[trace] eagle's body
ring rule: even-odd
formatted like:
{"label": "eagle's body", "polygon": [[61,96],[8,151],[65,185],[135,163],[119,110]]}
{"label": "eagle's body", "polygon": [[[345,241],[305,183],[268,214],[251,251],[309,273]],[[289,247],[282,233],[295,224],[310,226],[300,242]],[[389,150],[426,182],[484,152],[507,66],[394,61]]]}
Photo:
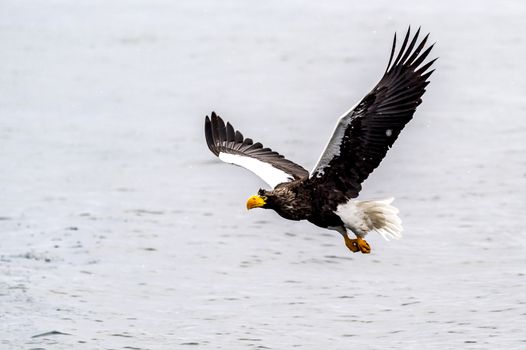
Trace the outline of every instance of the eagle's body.
{"label": "eagle's body", "polygon": [[[336,230],[344,237],[346,246],[354,252],[370,253],[370,248],[363,238],[369,232],[376,231],[386,238],[400,238],[402,229],[397,209],[391,205],[393,198],[376,201],[361,201],[357,199],[362,183],[379,164],[403,128],[412,118],[428,83],[427,79],[433,71],[428,71],[434,61],[422,64],[433,46],[423,51],[428,35],[417,45],[420,29],[410,41],[410,29],[395,59],[396,34],[387,68],[381,80],[369,94],[340,118],[332,135],[316,166],[310,173],[302,167],[259,143],[246,138],[214,113],[205,122],[205,133],[209,149],[223,161],[245,167],[258,175],[274,189],[260,190],[258,195],[250,197],[246,204],[248,209],[259,207],[272,209],[284,218],[291,220],[306,220],[320,227]],[[358,237],[351,240],[347,234],[350,230]]]}
{"label": "eagle's body", "polygon": [[343,223],[338,215],[334,213],[338,204],[345,200],[344,194],[339,191],[328,192],[321,197],[316,195],[317,187],[310,185],[309,180],[298,180],[288,183],[283,183],[277,186],[274,190],[270,191],[261,190],[260,195],[267,197],[265,208],[273,209],[281,216],[290,220],[307,220],[312,223],[323,228],[341,226]]}

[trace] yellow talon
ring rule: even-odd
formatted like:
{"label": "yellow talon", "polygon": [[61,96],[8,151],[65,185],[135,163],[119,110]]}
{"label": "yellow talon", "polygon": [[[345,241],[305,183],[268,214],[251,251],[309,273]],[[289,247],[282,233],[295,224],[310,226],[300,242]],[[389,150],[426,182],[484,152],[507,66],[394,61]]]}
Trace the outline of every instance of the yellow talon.
{"label": "yellow talon", "polygon": [[371,250],[370,246],[365,240],[360,237],[358,237],[355,239],[350,239],[349,237],[345,236],[344,235],[345,244],[350,251],[355,252],[361,251],[364,254],[369,254]]}

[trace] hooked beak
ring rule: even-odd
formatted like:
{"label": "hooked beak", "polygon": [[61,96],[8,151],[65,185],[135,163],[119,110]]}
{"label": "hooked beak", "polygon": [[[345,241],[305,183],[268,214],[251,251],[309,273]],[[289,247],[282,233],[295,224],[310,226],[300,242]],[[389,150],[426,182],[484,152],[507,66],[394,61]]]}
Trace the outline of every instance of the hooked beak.
{"label": "hooked beak", "polygon": [[253,195],[255,196],[252,196],[248,199],[246,204],[247,210],[264,206],[266,203],[266,201],[267,197],[263,196]]}

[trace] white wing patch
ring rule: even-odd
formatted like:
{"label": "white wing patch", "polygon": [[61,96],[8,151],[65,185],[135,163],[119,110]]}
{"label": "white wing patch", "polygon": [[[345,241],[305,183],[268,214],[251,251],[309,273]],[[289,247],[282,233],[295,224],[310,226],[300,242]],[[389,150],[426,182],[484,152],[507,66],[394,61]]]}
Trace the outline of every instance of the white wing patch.
{"label": "white wing patch", "polygon": [[271,164],[263,162],[255,158],[239,155],[221,152],[220,152],[218,157],[224,162],[234,164],[245,168],[251,171],[258,176],[270,186],[274,188],[280,183],[292,181],[293,179],[292,175],[274,167]]}
{"label": "white wing patch", "polygon": [[310,178],[315,172],[319,178],[324,174],[323,169],[328,166],[329,162],[336,156],[340,154],[340,146],[342,141],[345,134],[346,129],[350,121],[351,113],[358,104],[357,104],[351,108],[339,118],[332,135],[328,142],[319,159],[317,163],[313,169],[310,173]]}

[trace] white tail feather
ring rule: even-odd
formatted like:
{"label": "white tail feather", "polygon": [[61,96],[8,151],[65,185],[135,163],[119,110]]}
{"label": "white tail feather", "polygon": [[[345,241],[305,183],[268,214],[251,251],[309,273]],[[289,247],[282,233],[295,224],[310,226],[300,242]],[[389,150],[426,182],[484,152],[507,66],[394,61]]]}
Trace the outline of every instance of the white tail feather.
{"label": "white tail feather", "polygon": [[402,236],[402,222],[398,215],[399,210],[390,204],[395,200],[391,197],[386,199],[378,200],[360,201],[356,201],[357,207],[362,210],[369,222],[368,221],[369,230],[378,232],[385,240],[396,239],[400,239]]}

